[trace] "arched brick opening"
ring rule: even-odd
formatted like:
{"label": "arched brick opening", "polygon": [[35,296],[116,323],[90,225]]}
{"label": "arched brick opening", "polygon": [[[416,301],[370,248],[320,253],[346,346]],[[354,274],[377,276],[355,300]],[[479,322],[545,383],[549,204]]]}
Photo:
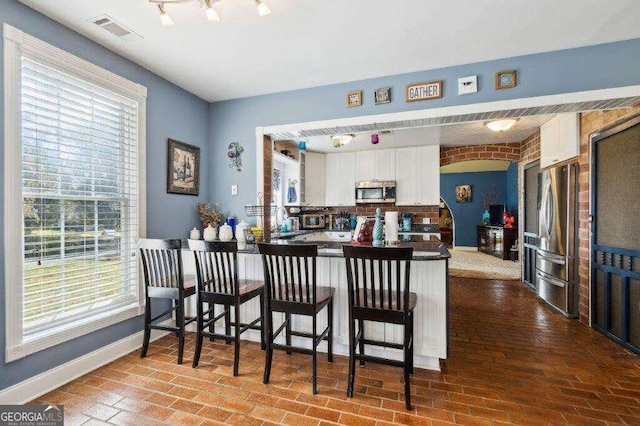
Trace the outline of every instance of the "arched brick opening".
{"label": "arched brick opening", "polygon": [[483,145],[459,146],[441,146],[440,153],[440,165],[443,166],[463,161],[478,160],[505,160],[518,163],[520,159],[521,148],[520,143],[507,143]]}

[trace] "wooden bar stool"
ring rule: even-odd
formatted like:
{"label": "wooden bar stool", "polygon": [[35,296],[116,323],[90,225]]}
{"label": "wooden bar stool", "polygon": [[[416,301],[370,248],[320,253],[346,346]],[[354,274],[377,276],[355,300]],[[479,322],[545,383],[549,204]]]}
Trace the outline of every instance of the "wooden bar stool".
{"label": "wooden bar stool", "polygon": [[[313,374],[312,379],[313,394],[317,394],[317,345],[323,340],[328,341],[328,361],[333,362],[332,347],[333,329],[332,325],[334,288],[330,287],[316,286],[316,269],[317,245],[284,245],[259,243],[259,250],[262,255],[265,279],[265,304],[266,343],[267,349],[263,384],[269,382],[273,353],[273,349],[284,350],[288,353],[294,352],[312,355]],[[312,329],[311,333],[291,329],[291,315],[312,316]],[[298,336],[312,339],[312,349],[292,346],[290,336]],[[320,334],[317,330],[317,314],[326,306],[327,308],[327,327]],[[285,313],[285,321],[274,331],[273,312]],[[285,344],[275,343],[275,339],[285,330]]]}
{"label": "wooden bar stool", "polygon": [[[410,263],[413,253],[412,247],[399,247],[393,248],[344,245],[343,251],[346,261],[349,307],[349,370],[347,396],[353,397],[356,358],[362,366],[368,361],[400,367],[404,369],[405,393],[405,403],[407,410],[411,410],[410,383],[410,376],[413,372],[413,313],[417,300],[417,294],[409,291]],[[400,344],[366,338],[364,330],[364,321],[370,321],[393,324],[404,325],[404,342]],[[378,346],[403,350],[403,361],[373,356],[365,354],[365,345]],[[359,348],[359,353],[356,353],[356,344]],[[358,325],[356,334],[356,321]]]}
{"label": "wooden bar stool", "polygon": [[[265,350],[264,337],[264,311],[263,292],[264,284],[260,281],[239,281],[238,276],[237,245],[236,241],[224,242],[207,242],[200,240],[189,240],[189,247],[194,252],[196,266],[198,289],[197,318],[197,336],[193,367],[197,367],[201,353],[204,335],[211,338],[224,338],[227,343],[234,342],[234,360],[233,375],[238,376],[239,362],[240,337],[242,333],[250,329],[260,330],[262,347]],[[256,297],[260,297],[260,312],[259,317],[247,323],[241,323],[240,316],[240,306]],[[224,317],[225,323],[225,334],[216,334],[214,328],[214,323]],[[215,316],[215,305],[222,305],[224,309],[222,313]],[[233,307],[234,318],[231,322],[231,307]]]}
{"label": "wooden bar stool", "polygon": [[[145,327],[141,359],[146,356],[149,344],[151,329],[170,331],[176,332],[179,339],[178,364],[182,364],[184,347],[185,325],[191,322],[196,318],[185,318],[184,300],[195,294],[195,286],[192,282],[187,288],[184,281],[181,254],[181,240],[177,239],[164,240],[160,239],[139,239],[139,247],[143,268],[146,301],[145,312]],[[151,309],[151,299],[168,299],[172,301],[172,308],[152,318]],[[175,309],[176,327],[158,325],[152,323],[173,312]]]}

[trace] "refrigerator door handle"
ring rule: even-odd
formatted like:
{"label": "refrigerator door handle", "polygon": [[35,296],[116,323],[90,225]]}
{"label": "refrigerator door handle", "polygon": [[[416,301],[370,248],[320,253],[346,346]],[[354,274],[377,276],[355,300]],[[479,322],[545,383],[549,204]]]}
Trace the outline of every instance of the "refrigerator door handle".
{"label": "refrigerator door handle", "polygon": [[542,192],[542,199],[540,211],[540,216],[541,226],[544,231],[544,236],[546,240],[550,239],[551,233],[551,229],[549,228],[550,210],[550,202],[551,182],[547,181],[544,186]]}
{"label": "refrigerator door handle", "polygon": [[539,280],[541,280],[558,287],[563,288],[567,285],[565,282],[556,278],[550,277],[541,273],[541,272],[537,271],[536,275]]}
{"label": "refrigerator door handle", "polygon": [[541,251],[543,250],[537,250],[536,252],[538,256],[545,260],[547,260],[550,262],[560,265],[565,265],[566,263],[565,258],[561,256],[550,254],[552,253]]}

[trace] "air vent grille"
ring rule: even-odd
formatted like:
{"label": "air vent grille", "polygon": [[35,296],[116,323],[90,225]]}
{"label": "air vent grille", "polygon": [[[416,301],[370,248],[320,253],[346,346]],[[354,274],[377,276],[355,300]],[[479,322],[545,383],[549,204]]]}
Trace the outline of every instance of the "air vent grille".
{"label": "air vent grille", "polygon": [[125,42],[129,42],[141,39],[143,38],[137,33],[118,22],[108,15],[105,14],[94,18],[90,20],[94,24],[122,40]]}

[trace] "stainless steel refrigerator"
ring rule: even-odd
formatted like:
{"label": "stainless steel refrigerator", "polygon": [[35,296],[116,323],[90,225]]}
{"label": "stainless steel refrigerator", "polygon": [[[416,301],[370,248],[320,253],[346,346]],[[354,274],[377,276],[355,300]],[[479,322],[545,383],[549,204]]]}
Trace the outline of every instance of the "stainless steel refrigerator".
{"label": "stainless steel refrigerator", "polygon": [[536,284],[538,296],[560,311],[567,317],[577,317],[578,309],[578,255],[577,246],[578,238],[577,234],[578,190],[578,164],[571,164],[543,170],[539,173],[538,180],[539,245],[536,255]]}

